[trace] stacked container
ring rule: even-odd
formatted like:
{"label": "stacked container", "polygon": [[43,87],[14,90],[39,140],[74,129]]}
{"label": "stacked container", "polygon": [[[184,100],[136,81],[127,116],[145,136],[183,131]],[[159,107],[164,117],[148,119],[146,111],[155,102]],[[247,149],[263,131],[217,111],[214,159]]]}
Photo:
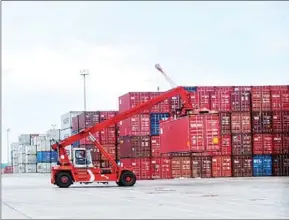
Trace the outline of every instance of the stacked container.
{"label": "stacked container", "polygon": [[[98,123],[102,122],[113,117],[117,115],[117,111],[91,111],[89,112],[83,112],[77,116],[72,118],[72,134],[76,134],[82,130],[93,126]],[[116,160],[118,159],[118,153],[117,142],[118,130],[117,125],[113,125],[100,131],[93,134],[96,139],[109,154]],[[110,166],[107,159],[101,154],[88,137],[76,142],[72,144],[72,147],[83,147],[91,150],[92,161],[95,166],[104,168]]]}

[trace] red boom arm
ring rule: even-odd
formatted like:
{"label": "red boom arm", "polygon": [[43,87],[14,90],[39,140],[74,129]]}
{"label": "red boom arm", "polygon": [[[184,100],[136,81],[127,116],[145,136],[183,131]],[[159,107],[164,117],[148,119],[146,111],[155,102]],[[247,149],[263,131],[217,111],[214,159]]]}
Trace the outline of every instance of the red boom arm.
{"label": "red boom arm", "polygon": [[152,99],[133,108],[124,112],[118,114],[114,117],[112,118],[97,124],[92,127],[86,129],[77,134],[71,136],[63,140],[58,143],[51,145],[52,149],[57,150],[59,147],[59,151],[60,149],[62,156],[63,154],[66,160],[66,156],[67,156],[65,152],[64,147],[70,145],[75,142],[81,139],[85,138],[91,134],[96,133],[94,132],[100,131],[109,126],[114,125],[121,121],[141,112],[146,109],[153,107],[156,104],[163,101],[168,98],[170,98],[176,95],[180,95],[183,101],[183,105],[181,110],[181,114],[185,114],[187,110],[193,110],[191,102],[190,93],[187,91],[182,87],[177,87],[175,88],[170,90]]}

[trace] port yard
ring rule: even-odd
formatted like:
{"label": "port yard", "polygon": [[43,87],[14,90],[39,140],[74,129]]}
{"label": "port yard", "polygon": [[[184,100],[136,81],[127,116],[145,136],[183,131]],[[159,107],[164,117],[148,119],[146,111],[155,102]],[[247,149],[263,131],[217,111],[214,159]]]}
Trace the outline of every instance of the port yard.
{"label": "port yard", "polygon": [[84,186],[85,185],[76,184],[67,189],[60,189],[50,184],[50,174],[13,174],[15,175],[4,174],[2,177],[2,219],[40,219],[44,217],[48,219],[133,219],[137,218],[148,219],[160,218],[177,219],[190,219],[194,218],[203,219],[289,219],[289,177],[229,178],[156,180],[152,181],[146,180],[138,181],[134,187],[124,188],[118,187],[113,182],[106,185],[96,183]]}

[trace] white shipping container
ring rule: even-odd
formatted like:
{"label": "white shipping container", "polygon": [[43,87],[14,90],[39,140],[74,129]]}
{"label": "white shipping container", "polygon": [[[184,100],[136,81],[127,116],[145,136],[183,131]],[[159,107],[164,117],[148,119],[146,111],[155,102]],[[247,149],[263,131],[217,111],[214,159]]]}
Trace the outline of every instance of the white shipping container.
{"label": "white shipping container", "polygon": [[27,144],[30,145],[31,143],[31,135],[29,134],[21,134],[18,138],[20,144],[25,144],[23,145]]}
{"label": "white shipping container", "polygon": [[36,146],[37,145],[37,141],[38,142],[41,140],[45,140],[46,139],[46,135],[44,134],[39,134],[39,136],[35,136],[31,138],[31,145]]}
{"label": "white shipping container", "polygon": [[60,139],[63,140],[66,138],[71,136],[72,134],[72,129],[70,128],[66,128],[68,129],[61,130],[60,133]]}
{"label": "white shipping container", "polygon": [[25,167],[25,173],[36,173],[36,164],[26,164]]}
{"label": "white shipping container", "polygon": [[24,164],[19,164],[18,167],[18,172],[21,173],[25,173],[25,168]]}
{"label": "white shipping container", "polygon": [[11,151],[18,151],[19,149],[19,143],[15,143],[17,142],[11,144]]}
{"label": "white shipping container", "polygon": [[72,127],[72,118],[82,113],[82,111],[71,111],[67,113],[62,115],[61,118],[61,130],[65,129],[69,129],[67,128],[71,129]]}
{"label": "white shipping container", "polygon": [[13,173],[19,173],[19,169],[18,165],[13,165]]}
{"label": "white shipping container", "polygon": [[25,154],[36,155],[36,146],[28,145],[25,147]]}
{"label": "white shipping container", "polygon": [[51,169],[52,163],[37,163],[37,173],[50,173],[51,171]]}
{"label": "white shipping container", "polygon": [[25,162],[25,156],[27,156],[23,153],[19,153],[18,156],[18,164],[24,164]]}
{"label": "white shipping container", "polygon": [[26,145],[19,145],[18,153],[20,154],[25,153],[25,151]]}
{"label": "white shipping container", "polygon": [[16,151],[12,151],[11,154],[13,159],[17,159],[19,154],[20,153]]}
{"label": "white shipping container", "polygon": [[40,151],[50,151],[51,149],[51,141],[49,140],[40,140],[37,144],[36,148],[37,152]]}
{"label": "white shipping container", "polygon": [[25,157],[24,161],[25,159],[25,164],[35,164],[36,162],[36,155],[29,155],[25,154],[24,159]]}
{"label": "white shipping container", "polygon": [[46,138],[47,140],[51,140],[53,139],[57,141],[61,140],[60,139],[60,129],[51,129],[47,131],[46,134]]}

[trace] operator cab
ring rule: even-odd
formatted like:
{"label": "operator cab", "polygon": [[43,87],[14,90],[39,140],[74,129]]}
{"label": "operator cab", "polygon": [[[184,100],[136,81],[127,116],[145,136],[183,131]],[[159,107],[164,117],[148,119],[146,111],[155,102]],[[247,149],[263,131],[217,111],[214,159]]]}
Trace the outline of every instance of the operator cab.
{"label": "operator cab", "polygon": [[91,151],[83,148],[75,148],[72,150],[73,156],[73,162],[74,166],[78,168],[82,168],[93,167],[91,153]]}

